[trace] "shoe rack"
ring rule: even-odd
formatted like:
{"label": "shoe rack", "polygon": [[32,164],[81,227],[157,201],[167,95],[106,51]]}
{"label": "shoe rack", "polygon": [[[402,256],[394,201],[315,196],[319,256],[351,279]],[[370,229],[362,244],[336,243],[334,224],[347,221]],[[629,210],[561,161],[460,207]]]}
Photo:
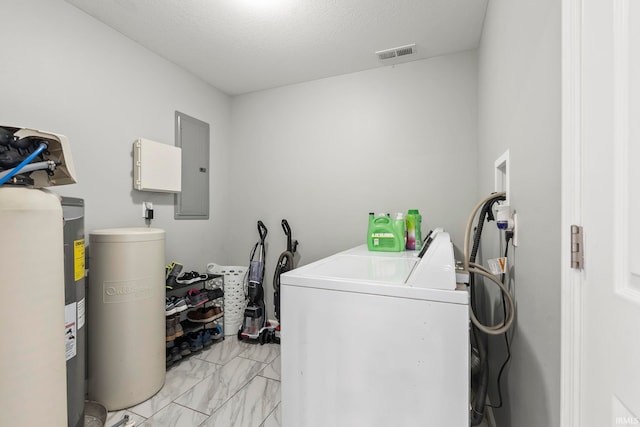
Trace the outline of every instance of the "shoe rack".
{"label": "shoe rack", "polygon": [[173,314],[166,315],[166,345],[167,369],[183,360],[208,348],[212,345],[224,339],[224,275],[209,274],[207,279],[200,280],[193,283],[184,285],[178,284],[174,281],[171,285],[167,287],[166,294],[167,298],[184,298],[187,303],[186,308]]}

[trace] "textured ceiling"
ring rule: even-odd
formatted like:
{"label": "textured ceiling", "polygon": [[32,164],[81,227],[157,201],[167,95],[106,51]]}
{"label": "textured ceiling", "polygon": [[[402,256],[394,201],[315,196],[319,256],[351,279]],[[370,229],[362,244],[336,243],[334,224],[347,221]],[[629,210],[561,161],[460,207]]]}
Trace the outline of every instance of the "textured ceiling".
{"label": "textured ceiling", "polygon": [[233,95],[385,66],[377,60],[376,51],[415,43],[417,52],[410,59],[421,59],[475,48],[478,44],[488,0],[65,0],[154,52],[189,71],[226,93]]}

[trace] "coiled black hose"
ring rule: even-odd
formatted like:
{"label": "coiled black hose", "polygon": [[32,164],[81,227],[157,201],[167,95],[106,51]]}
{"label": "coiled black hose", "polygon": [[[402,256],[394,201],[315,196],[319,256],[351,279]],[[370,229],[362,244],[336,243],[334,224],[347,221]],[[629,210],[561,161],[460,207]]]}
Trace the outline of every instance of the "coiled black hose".
{"label": "coiled black hose", "polygon": [[[484,416],[489,379],[488,352],[488,336],[472,324],[471,331],[471,340],[478,352],[480,368],[479,378],[472,378],[473,399],[471,403],[470,426],[478,426],[482,421]],[[506,199],[505,194],[496,194],[496,196],[486,201],[483,206],[480,213],[474,236],[473,246],[469,258],[469,262],[474,264],[479,248],[480,242],[485,220],[488,222],[494,220],[492,212],[493,205],[498,202]],[[473,310],[476,311],[476,304],[474,296],[472,291],[471,296],[471,302]],[[474,279],[473,273],[470,277],[470,283],[471,289],[473,289]]]}

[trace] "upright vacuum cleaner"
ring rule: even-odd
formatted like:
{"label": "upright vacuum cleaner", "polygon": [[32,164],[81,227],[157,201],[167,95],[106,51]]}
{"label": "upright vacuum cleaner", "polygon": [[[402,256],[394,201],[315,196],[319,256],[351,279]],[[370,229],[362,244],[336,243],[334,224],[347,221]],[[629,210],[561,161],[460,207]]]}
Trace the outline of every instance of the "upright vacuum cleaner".
{"label": "upright vacuum cleaner", "polygon": [[247,297],[247,306],[244,312],[244,319],[239,329],[237,336],[239,340],[247,339],[258,340],[263,344],[266,340],[266,336],[270,329],[267,327],[263,283],[265,268],[265,261],[266,255],[265,244],[265,240],[268,230],[262,221],[258,221],[257,226],[260,239],[255,245],[250,256],[250,265],[248,273],[248,279],[246,295]]}
{"label": "upright vacuum cleaner", "polygon": [[280,343],[280,275],[294,268],[294,257],[298,244],[298,240],[292,241],[292,236],[291,229],[286,219],[283,219],[281,223],[282,227],[287,238],[287,247],[286,251],[282,252],[279,257],[277,262],[273,280],[274,294],[274,300],[275,316],[278,322],[275,328],[274,334],[268,337],[269,341]]}

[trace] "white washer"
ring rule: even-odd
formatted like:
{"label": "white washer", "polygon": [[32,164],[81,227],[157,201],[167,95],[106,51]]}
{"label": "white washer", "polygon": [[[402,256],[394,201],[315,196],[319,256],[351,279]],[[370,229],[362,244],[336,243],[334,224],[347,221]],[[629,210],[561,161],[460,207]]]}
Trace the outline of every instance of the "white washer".
{"label": "white washer", "polygon": [[455,290],[455,264],[449,234],[442,232],[437,234],[421,260],[414,252],[388,253],[367,251],[366,245],[351,249],[283,274],[281,278],[282,336],[282,427],[371,427],[432,426],[467,427],[469,423],[469,341],[468,292]]}

